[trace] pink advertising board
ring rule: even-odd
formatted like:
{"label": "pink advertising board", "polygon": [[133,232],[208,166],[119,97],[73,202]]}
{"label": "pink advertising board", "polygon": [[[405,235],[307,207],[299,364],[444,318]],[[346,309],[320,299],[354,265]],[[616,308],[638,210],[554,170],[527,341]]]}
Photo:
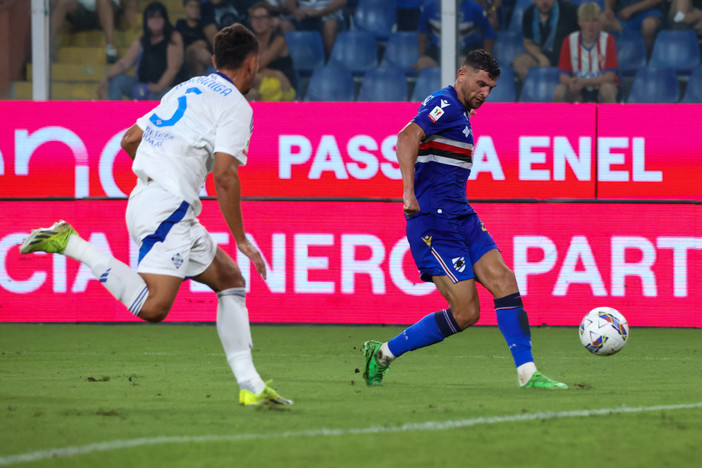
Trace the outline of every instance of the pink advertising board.
{"label": "pink advertising board", "polygon": [[[673,326],[702,327],[702,289],[697,286],[702,272],[702,204],[475,203],[477,211],[502,250],[507,263],[517,275],[532,325],[577,325],[585,312],[598,305],[613,306],[624,313],[632,326]],[[201,220],[222,247],[237,259],[248,282],[247,304],[252,322],[407,324],[446,305],[431,284],[420,282],[405,240],[405,223],[400,203],[364,202],[337,202],[247,201],[243,207],[246,231],[260,249],[269,267],[267,282],[256,276],[247,259],[238,254],[215,201],[205,201]],[[3,221],[0,225],[0,322],[37,321],[125,321],[136,320],[106,292],[86,267],[57,254],[19,255],[18,245],[33,227],[48,225],[59,217],[71,221],[83,237],[135,266],[137,253],[126,232],[123,215],[127,202],[122,200],[92,201],[2,201]],[[214,321],[217,296],[188,280],[183,285],[168,321]],[[496,324],[491,298],[481,287],[482,314],[479,325]]]}
{"label": "pink advertising board", "polygon": [[[473,170],[468,188],[469,199],[590,199],[594,198],[702,200],[702,158],[696,157],[702,150],[697,127],[702,105],[593,105],[493,103],[483,106],[471,120],[477,138]],[[394,154],[397,134],[415,114],[419,103],[253,103],[255,116],[249,163],[241,172],[246,197],[316,197],[389,199],[401,197],[400,173]],[[10,117],[0,129],[0,198],[93,197],[124,198],[135,184],[128,156],[118,147],[122,132],[154,105],[148,102],[0,102],[0,114]],[[211,179],[206,186],[207,194],[215,194]]]}

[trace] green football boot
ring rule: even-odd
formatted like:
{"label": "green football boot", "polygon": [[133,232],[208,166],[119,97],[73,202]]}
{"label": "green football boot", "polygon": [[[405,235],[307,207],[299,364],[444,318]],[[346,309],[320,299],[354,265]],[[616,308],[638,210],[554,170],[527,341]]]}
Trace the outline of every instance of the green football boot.
{"label": "green football boot", "polygon": [[362,351],[366,361],[365,369],[363,375],[363,376],[368,386],[381,386],[384,374],[388,371],[390,366],[384,366],[379,363],[376,355],[382,343],[374,340],[369,340],[364,343],[361,351]]}
{"label": "green football boot", "polygon": [[532,376],[528,382],[519,388],[538,388],[558,390],[559,389],[566,389],[569,387],[565,384],[549,378],[537,371]]}
{"label": "green football boot", "polygon": [[20,254],[26,254],[39,251],[50,253],[63,253],[68,242],[69,237],[73,234],[78,234],[71,225],[61,219],[48,228],[39,228],[34,230],[30,233],[29,237],[25,239],[20,247]]}

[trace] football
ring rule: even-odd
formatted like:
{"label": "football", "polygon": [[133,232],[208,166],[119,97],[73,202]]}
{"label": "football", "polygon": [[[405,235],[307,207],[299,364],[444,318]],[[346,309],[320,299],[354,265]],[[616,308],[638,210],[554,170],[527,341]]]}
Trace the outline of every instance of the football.
{"label": "football", "polygon": [[629,336],[629,327],[626,318],[617,310],[610,307],[598,307],[593,309],[584,316],[579,328],[579,335],[581,343],[590,353],[600,356],[608,356],[617,353],[623,348],[627,341]]}

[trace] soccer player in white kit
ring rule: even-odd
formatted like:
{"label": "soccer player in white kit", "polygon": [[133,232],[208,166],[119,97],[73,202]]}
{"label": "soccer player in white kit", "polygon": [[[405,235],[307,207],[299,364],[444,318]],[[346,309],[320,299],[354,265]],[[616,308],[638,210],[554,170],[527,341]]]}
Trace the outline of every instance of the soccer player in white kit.
{"label": "soccer player in white kit", "polygon": [[189,278],[211,287],[218,295],[217,328],[227,359],[240,387],[240,405],[276,404],[289,405],[292,401],[283,398],[262,380],[254,366],[251,353],[252,342],[245,300],[245,281],[236,263],[213,239],[196,217],[201,211],[200,192],[209,173],[213,173],[219,206],[240,251],[249,257],[259,274],[266,279],[265,264],[259,251],[245,236],[242,219],[240,182],[237,169],[246,163],[249,142],[253,126],[253,111],[243,95],[248,92],[259,67],[258,44],[256,37],[240,23],[220,30],[215,39],[214,62],[217,72],[207,76],[196,77],[179,85],[165,95],[157,107],[139,119],[124,135],[121,145],[134,161],[133,170],[139,181],[129,197],[126,216],[129,233],[139,247],[139,265],[136,273],[123,263],[82,239],[66,221],[59,221],[49,228],[35,229],[19,248],[22,254],[38,251],[63,254],[88,265],[104,286],[136,316],[153,323],[166,319],[184,279]]}

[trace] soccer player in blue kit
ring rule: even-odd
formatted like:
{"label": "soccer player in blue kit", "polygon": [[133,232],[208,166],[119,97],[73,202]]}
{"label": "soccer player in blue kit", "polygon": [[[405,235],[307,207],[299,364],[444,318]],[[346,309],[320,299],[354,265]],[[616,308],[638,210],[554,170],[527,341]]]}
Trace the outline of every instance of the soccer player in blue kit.
{"label": "soccer player in blue kit", "polygon": [[434,344],[475,324],[479,320],[480,307],[476,284],[480,283],[493,295],[498,324],[517,366],[518,385],[522,388],[566,389],[567,385],[549,378],[537,371],[532,354],[529,324],[514,273],[506,266],[499,249],[466,198],[466,183],[471,170],[474,141],[470,120],[471,111],[480,107],[496,85],[500,72],[497,61],[483,49],[471,51],[465,58],[453,84],[426,97],[415,117],[399,132],[396,152],[402,175],[404,211],[407,219],[406,231],[412,254],[423,281],[433,281],[450,307],[426,316],[387,342],[367,340],[362,348],[366,363],[364,377],[368,385],[379,386],[392,361],[406,352]]}

